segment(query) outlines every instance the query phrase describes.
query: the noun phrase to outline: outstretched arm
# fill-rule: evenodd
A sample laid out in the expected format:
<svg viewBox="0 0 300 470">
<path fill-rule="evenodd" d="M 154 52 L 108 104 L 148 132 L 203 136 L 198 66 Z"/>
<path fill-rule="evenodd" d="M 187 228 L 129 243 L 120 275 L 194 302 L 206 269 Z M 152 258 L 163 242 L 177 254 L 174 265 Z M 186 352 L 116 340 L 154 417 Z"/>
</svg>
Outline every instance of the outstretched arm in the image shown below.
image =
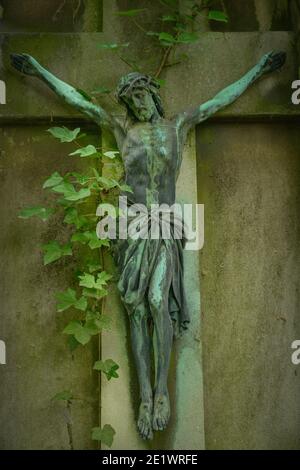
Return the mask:
<svg viewBox="0 0 300 470">
<path fill-rule="evenodd" d="M 286 56 L 285 52 L 277 52 L 279 53 L 270 52 L 262 57 L 258 64 L 239 80 L 226 88 L 219 93 L 212 99 L 194 109 L 189 110 L 180 114 L 176 118 L 177 127 L 181 128 L 184 127 L 188 130 L 193 126 L 207 119 L 219 110 L 227 106 L 236 100 L 242 93 L 246 91 L 248 87 L 261 77 L 271 72 L 281 68 L 285 62 Z"/>
<path fill-rule="evenodd" d="M 11 54 L 11 62 L 14 68 L 27 75 L 35 76 L 45 82 L 55 93 L 66 101 L 66 102 L 80 111 L 86 114 L 94 121 L 98 124 L 106 127 L 113 131 L 115 131 L 118 125 L 112 116 L 100 107 L 94 104 L 86 98 L 78 91 L 74 88 L 56 77 L 44 68 L 32 57 L 26 54 Z"/>
</svg>

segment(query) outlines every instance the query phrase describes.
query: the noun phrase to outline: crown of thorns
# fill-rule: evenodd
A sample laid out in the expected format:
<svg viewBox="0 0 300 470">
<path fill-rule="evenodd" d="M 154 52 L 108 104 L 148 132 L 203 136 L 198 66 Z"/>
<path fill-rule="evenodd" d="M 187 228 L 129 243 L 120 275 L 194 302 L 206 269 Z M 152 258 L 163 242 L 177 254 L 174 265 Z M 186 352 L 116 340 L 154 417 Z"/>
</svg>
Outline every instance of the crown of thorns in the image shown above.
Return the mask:
<svg viewBox="0 0 300 470">
<path fill-rule="evenodd" d="M 160 86 L 157 81 L 156 81 L 150 76 L 145 75 L 135 72 L 133 72 L 121 78 L 116 91 L 116 96 L 119 101 L 123 98 L 129 95 L 136 86 L 141 85 L 145 88 L 152 92 L 156 93 Z"/>
</svg>

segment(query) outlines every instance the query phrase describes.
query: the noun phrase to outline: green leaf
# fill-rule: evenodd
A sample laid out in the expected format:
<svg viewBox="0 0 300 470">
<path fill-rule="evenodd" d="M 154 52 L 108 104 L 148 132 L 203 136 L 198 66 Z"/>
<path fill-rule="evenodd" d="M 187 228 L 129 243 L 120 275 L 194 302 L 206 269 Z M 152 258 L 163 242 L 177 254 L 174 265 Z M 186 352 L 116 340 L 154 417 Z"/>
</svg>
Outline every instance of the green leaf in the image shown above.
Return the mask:
<svg viewBox="0 0 300 470">
<path fill-rule="evenodd" d="M 159 40 L 164 43 L 171 44 L 175 43 L 176 41 L 175 37 L 170 34 L 165 32 L 161 32 L 158 37 Z"/>
<path fill-rule="evenodd" d="M 82 345 L 85 345 L 90 341 L 91 337 L 91 336 L 87 330 L 83 327 L 74 335 L 76 340 Z"/>
<path fill-rule="evenodd" d="M 100 272 L 102 273 L 97 274 L 96 278 L 93 274 L 87 273 L 82 274 L 84 275 L 79 276 L 80 281 L 79 285 L 86 288 L 91 289 L 101 290 L 103 287 L 107 285 L 107 281 L 111 279 L 113 277 L 112 276 L 104 271 Z"/>
<path fill-rule="evenodd" d="M 74 397 L 71 391 L 67 390 L 60 392 L 55 395 L 51 398 L 51 400 L 60 401 L 60 400 L 65 401 L 71 401 Z"/>
<path fill-rule="evenodd" d="M 77 300 L 76 304 L 74 304 L 74 307 L 79 310 L 84 311 L 86 310 L 88 305 L 87 302 L 86 298 L 82 296 L 82 297 Z"/>
<path fill-rule="evenodd" d="M 73 352 L 80 344 L 73 335 L 69 335 L 68 340 L 68 344 L 70 352 Z"/>
<path fill-rule="evenodd" d="M 103 153 L 103 155 L 111 159 L 113 159 L 118 155 L 121 153 L 118 151 L 107 151 Z"/>
<path fill-rule="evenodd" d="M 96 320 L 94 319 L 93 319 L 86 321 L 86 322 L 84 326 L 85 330 L 91 335 L 96 335 L 101 331 L 102 327 L 100 323 Z"/>
<path fill-rule="evenodd" d="M 128 192 L 133 193 L 133 192 L 132 188 L 129 185 L 125 184 L 121 184 L 123 185 L 119 185 L 119 186 L 121 190 L 121 191 L 125 191 Z"/>
<path fill-rule="evenodd" d="M 147 10 L 144 8 L 140 9 L 131 9 L 129 10 L 116 12 L 115 14 L 121 16 L 130 16 L 128 17 L 136 16 L 142 12 Z"/>
<path fill-rule="evenodd" d="M 108 380 L 111 380 L 111 378 L 118 378 L 119 376 L 117 372 L 115 372 L 119 369 L 119 365 L 116 363 L 111 359 L 108 359 L 104 361 L 100 360 L 95 362 L 93 369 L 99 371 L 103 372 L 106 376 Z"/>
<path fill-rule="evenodd" d="M 45 253 L 44 258 L 44 265 L 47 265 L 59 259 L 64 256 L 71 256 L 72 254 L 72 249 L 70 244 L 61 245 L 56 241 L 52 241 L 47 244 L 42 246 L 42 250 L 43 249 Z"/>
<path fill-rule="evenodd" d="M 59 184 L 63 181 L 63 177 L 57 172 L 55 172 L 44 182 L 43 187 L 43 189 L 50 188 L 51 188 Z"/>
<path fill-rule="evenodd" d="M 54 127 L 49 129 L 48 128 L 47 132 L 51 133 L 54 137 L 58 139 L 62 142 L 71 142 L 75 140 L 78 135 L 80 131 L 80 127 L 73 130 L 71 130 L 65 127 Z"/>
<path fill-rule="evenodd" d="M 91 337 L 90 333 L 85 328 L 81 323 L 80 321 L 73 320 L 67 325 L 63 331 L 64 334 L 73 335 L 78 342 L 82 345 L 86 344 L 90 341 Z"/>
<path fill-rule="evenodd" d="M 75 232 L 72 236 L 71 238 L 71 242 L 77 242 L 83 244 L 87 244 L 88 240 L 84 232 Z"/>
<path fill-rule="evenodd" d="M 52 188 L 53 191 L 58 193 L 62 193 L 67 201 L 77 201 L 88 197 L 92 194 L 91 193 L 89 188 L 83 188 L 81 189 L 77 192 L 72 184 L 67 182 L 64 182 Z"/>
<path fill-rule="evenodd" d="M 75 290 L 69 288 L 66 291 L 56 294 L 56 299 L 58 300 L 57 309 L 58 312 L 62 312 L 71 307 L 73 307 L 79 310 L 84 311 L 86 310 L 87 306 L 87 301 L 85 297 L 80 297 L 82 298 L 77 299 Z"/>
<path fill-rule="evenodd" d="M 73 177 L 77 180 L 75 181 L 81 185 L 84 185 L 88 183 L 88 182 L 91 178 L 87 175 L 76 172 L 70 172 L 72 173 L 68 173 L 68 175 Z"/>
<path fill-rule="evenodd" d="M 108 315 L 103 314 L 97 311 L 87 311 L 86 314 L 86 322 L 94 322 L 96 326 L 99 330 L 105 329 L 106 330 L 110 330 L 112 325 L 112 321 L 110 316 Z"/>
<path fill-rule="evenodd" d="M 114 179 L 101 176 L 100 175 L 97 179 L 98 183 L 105 189 L 109 189 L 108 190 L 118 186 L 118 182 L 115 180 Z"/>
<path fill-rule="evenodd" d="M 112 277 L 113 276 L 109 274 L 104 271 L 103 271 L 97 275 L 97 280 L 95 286 L 96 289 L 101 289 L 102 287 L 107 285 L 107 281 L 109 281 Z"/>
<path fill-rule="evenodd" d="M 97 149 L 92 145 L 86 145 L 88 146 L 79 149 L 69 154 L 70 156 L 79 155 L 80 157 L 84 157 L 97 156 L 98 154 Z"/>
<path fill-rule="evenodd" d="M 66 181 L 64 181 L 59 184 L 53 187 L 52 190 L 52 191 L 63 194 L 64 196 L 67 195 L 72 194 L 76 191 L 73 185 L 70 183 Z"/>
<path fill-rule="evenodd" d="M 91 289 L 95 288 L 95 276 L 89 273 L 84 273 L 83 275 L 79 276 L 80 282 L 79 286 L 85 287 L 89 289 Z"/>
<path fill-rule="evenodd" d="M 73 242 L 78 242 L 82 244 L 88 244 L 88 245 L 92 250 L 95 249 L 99 248 L 102 246 L 110 246 L 110 243 L 108 239 L 99 239 L 96 232 L 93 230 L 94 231 L 78 232 L 74 233 L 71 238 L 72 243 Z"/>
<path fill-rule="evenodd" d="M 103 239 L 103 240 L 98 238 L 96 231 L 92 231 L 88 232 L 85 232 L 85 235 L 88 239 L 88 245 L 92 250 L 95 249 L 99 248 L 102 246 L 110 246 L 110 243 L 108 239 Z"/>
<path fill-rule="evenodd" d="M 101 265 L 96 263 L 89 263 L 87 266 L 88 269 L 90 273 L 93 273 L 100 270 L 101 269 Z"/>
<path fill-rule="evenodd" d="M 21 218 L 26 219 L 35 216 L 39 217 L 41 220 L 45 221 L 55 212 L 54 209 L 41 207 L 42 206 L 37 206 L 35 207 L 30 207 L 22 209 L 19 213 L 18 217 Z"/>
<path fill-rule="evenodd" d="M 197 34 L 195 33 L 184 32 L 180 33 L 177 39 L 177 42 L 180 43 L 192 43 L 198 41 L 199 38 Z"/>
<path fill-rule="evenodd" d="M 98 427 L 94 427 L 92 430 L 92 440 L 101 441 L 101 442 L 109 447 L 111 447 L 115 433 L 115 431 L 110 424 L 105 424 L 103 428 Z"/>
<path fill-rule="evenodd" d="M 208 19 L 211 20 L 224 22 L 228 22 L 228 16 L 222 11 L 214 10 L 210 10 L 208 14 Z"/>
<path fill-rule="evenodd" d="M 93 298 L 99 300 L 106 296 L 108 293 L 108 291 L 106 289 L 102 288 L 102 289 L 84 288 L 82 293 L 83 293 L 84 296 L 88 298 Z"/>
<path fill-rule="evenodd" d="M 67 208 L 66 210 L 66 214 L 64 220 L 65 223 L 75 225 L 77 229 L 79 229 L 88 224 L 88 220 L 86 217 L 79 215 L 77 209 L 75 208 Z"/>
</svg>

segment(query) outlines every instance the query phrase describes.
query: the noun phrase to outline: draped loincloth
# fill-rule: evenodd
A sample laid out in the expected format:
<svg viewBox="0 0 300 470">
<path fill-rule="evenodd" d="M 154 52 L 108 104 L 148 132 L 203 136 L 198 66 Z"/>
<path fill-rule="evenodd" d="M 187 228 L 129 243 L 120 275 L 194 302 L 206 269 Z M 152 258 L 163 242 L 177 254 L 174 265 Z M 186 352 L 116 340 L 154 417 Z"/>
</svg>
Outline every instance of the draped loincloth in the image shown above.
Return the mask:
<svg viewBox="0 0 300 470">
<path fill-rule="evenodd" d="M 161 213 L 147 213 L 129 220 L 128 226 L 132 233 L 138 228 L 141 235 L 143 232 L 145 238 L 139 237 L 134 239 L 130 237 L 125 240 L 117 239 L 114 245 L 114 255 L 120 274 L 118 285 L 122 300 L 129 315 L 132 315 L 141 303 L 148 300 L 148 293 L 152 275 L 159 261 L 159 255 L 160 249 L 163 244 L 168 252 L 170 267 L 167 271 L 169 278 L 168 306 L 169 314 L 173 322 L 175 337 L 181 331 L 187 329 L 190 319 L 188 311 L 184 286 L 184 276 L 183 251 L 186 239 L 184 223 L 178 215 L 169 210 L 165 210 Z M 155 220 L 157 238 L 151 238 L 151 225 Z M 167 229 L 168 239 L 164 238 L 163 234 Z M 131 224 L 134 219 L 134 228 Z"/>
</svg>

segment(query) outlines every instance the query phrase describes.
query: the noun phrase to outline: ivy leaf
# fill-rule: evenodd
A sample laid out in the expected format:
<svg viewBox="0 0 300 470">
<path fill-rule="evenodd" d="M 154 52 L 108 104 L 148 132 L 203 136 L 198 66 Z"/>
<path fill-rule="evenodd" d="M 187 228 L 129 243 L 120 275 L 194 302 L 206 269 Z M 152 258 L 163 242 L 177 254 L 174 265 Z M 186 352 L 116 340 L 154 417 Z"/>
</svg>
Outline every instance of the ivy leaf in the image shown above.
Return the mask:
<svg viewBox="0 0 300 470">
<path fill-rule="evenodd" d="M 80 331 L 76 332 L 74 336 L 77 341 L 82 345 L 84 346 L 85 345 L 90 341 L 91 337 L 91 336 L 87 330 L 83 327 L 81 327 Z"/>
<path fill-rule="evenodd" d="M 112 159 L 116 158 L 117 154 L 118 156 L 120 152 L 118 151 L 107 151 L 103 153 L 103 155 L 111 159 Z"/>
<path fill-rule="evenodd" d="M 77 242 L 83 244 L 87 244 L 88 240 L 85 234 L 85 232 L 76 232 L 72 235 L 71 240 L 71 242 Z"/>
<path fill-rule="evenodd" d="M 83 293 L 84 296 L 88 298 L 94 298 L 98 300 L 102 299 L 104 297 L 108 294 L 108 291 L 105 289 L 104 288 L 100 289 L 88 288 L 84 288 L 82 293 Z"/>
<path fill-rule="evenodd" d="M 91 289 L 101 290 L 103 286 L 107 286 L 107 281 L 111 279 L 113 277 L 112 276 L 104 271 L 100 272 L 102 273 L 97 274 L 96 278 L 93 274 L 87 273 L 82 274 L 84 275 L 79 276 L 80 281 L 79 285 L 86 288 Z"/>
<path fill-rule="evenodd" d="M 70 352 L 73 352 L 80 344 L 73 335 L 69 335 L 68 340 L 68 344 Z"/>
<path fill-rule="evenodd" d="M 63 181 L 63 177 L 57 172 L 55 172 L 44 182 L 43 187 L 43 189 L 50 188 L 51 188 L 59 184 Z"/>
<path fill-rule="evenodd" d="M 112 277 L 113 276 L 109 274 L 104 271 L 103 271 L 97 275 L 97 280 L 95 286 L 96 289 L 101 289 L 102 287 L 107 285 L 107 281 L 109 281 Z"/>
<path fill-rule="evenodd" d="M 108 359 L 104 361 L 100 360 L 96 361 L 92 369 L 103 372 L 106 376 L 108 380 L 111 380 L 111 378 L 118 378 L 119 376 L 117 372 L 115 372 L 119 369 L 119 365 L 112 360 L 113 359 Z"/>
<path fill-rule="evenodd" d="M 222 11 L 214 10 L 210 10 L 208 14 L 208 19 L 211 20 L 224 22 L 228 22 L 228 16 Z"/>
<path fill-rule="evenodd" d="M 68 175 L 73 177 L 77 180 L 75 181 L 81 185 L 84 185 L 88 183 L 88 182 L 91 178 L 88 176 L 87 175 L 76 172 L 70 172 L 72 173 L 68 173 Z"/>
<path fill-rule="evenodd" d="M 86 314 L 86 322 L 93 322 L 98 329 L 100 331 L 104 329 L 105 330 L 111 330 L 112 323 L 111 318 L 110 316 L 98 312 L 92 311 L 88 311 Z"/>
<path fill-rule="evenodd" d="M 191 43 L 198 41 L 199 38 L 197 34 L 195 33 L 184 32 L 180 33 L 177 39 L 177 42 L 186 44 Z"/>
<path fill-rule="evenodd" d="M 91 231 L 89 232 L 85 232 L 85 234 L 88 240 L 88 245 L 92 250 L 95 249 L 99 248 L 102 246 L 110 246 L 110 243 L 108 239 L 99 239 L 96 232 L 95 231 Z"/>
<path fill-rule="evenodd" d="M 55 395 L 51 398 L 51 400 L 56 401 L 71 401 L 74 397 L 71 391 L 67 390 L 60 392 Z"/>
<path fill-rule="evenodd" d="M 80 281 L 79 285 L 83 287 L 85 287 L 89 289 L 94 289 L 95 287 L 95 276 L 89 273 L 84 273 L 83 275 L 79 276 Z"/>
<path fill-rule="evenodd" d="M 95 271 L 99 271 L 101 269 L 101 265 L 96 263 L 89 263 L 87 266 L 88 269 L 90 273 L 94 273 Z"/>
<path fill-rule="evenodd" d="M 35 216 L 39 217 L 41 220 L 45 221 L 55 212 L 54 209 L 41 207 L 42 206 L 38 206 L 34 207 L 30 207 L 22 209 L 19 213 L 18 217 L 24 219 L 31 218 L 29 217 Z"/>
<path fill-rule="evenodd" d="M 89 188 L 83 188 L 81 189 L 77 192 L 72 184 L 67 182 L 64 182 L 52 188 L 54 192 L 62 193 L 67 201 L 73 201 L 75 202 L 82 199 L 89 197 L 91 193 Z"/>
<path fill-rule="evenodd" d="M 108 424 L 105 424 L 103 428 L 98 427 L 94 427 L 92 430 L 92 440 L 101 441 L 101 442 L 109 447 L 111 447 L 115 433 L 116 433 L 112 426 Z"/>
<path fill-rule="evenodd" d="M 42 248 L 45 252 L 44 259 L 44 265 L 47 265 L 59 259 L 64 256 L 71 256 L 72 254 L 72 249 L 70 244 L 61 245 L 56 241 L 51 241 L 51 242 L 47 244 L 42 246 Z"/>
<path fill-rule="evenodd" d="M 119 185 L 119 189 L 120 187 L 121 191 L 125 191 L 128 192 L 133 193 L 133 192 L 132 188 L 129 185 L 125 184 L 121 184 L 123 185 Z"/>
<path fill-rule="evenodd" d="M 73 307 L 79 310 L 84 311 L 86 310 L 87 306 L 87 301 L 85 297 L 80 297 L 82 298 L 77 299 L 75 290 L 69 288 L 66 291 L 56 294 L 56 299 L 58 300 L 57 309 L 58 312 L 62 312 L 71 307 Z"/>
<path fill-rule="evenodd" d="M 176 41 L 175 37 L 170 34 L 165 32 L 161 32 L 158 37 L 159 41 L 160 41 L 165 44 L 170 45 L 170 44 L 174 44 Z"/>
<path fill-rule="evenodd" d="M 91 337 L 90 333 L 85 328 L 81 323 L 80 321 L 74 320 L 67 325 L 63 331 L 64 334 L 73 335 L 78 342 L 82 345 L 86 344 L 90 341 Z"/>
<path fill-rule="evenodd" d="M 72 235 L 71 240 L 73 242 L 78 242 L 82 244 L 88 244 L 88 245 L 92 250 L 95 249 L 99 248 L 102 246 L 110 246 L 110 243 L 108 239 L 99 239 L 96 232 L 94 231 L 87 231 L 85 232 L 77 232 Z"/>
<path fill-rule="evenodd" d="M 147 10 L 144 8 L 140 9 L 131 9 L 129 10 L 116 12 L 115 14 L 121 16 L 127 16 L 129 17 L 136 16 L 142 12 Z"/>
<path fill-rule="evenodd" d="M 69 154 L 71 156 L 78 155 L 81 157 L 97 156 L 98 154 L 97 150 L 96 149 L 93 145 L 86 145 L 88 146 L 79 149 Z"/>
<path fill-rule="evenodd" d="M 101 176 L 100 175 L 97 179 L 98 182 L 103 188 L 108 190 L 118 186 L 118 182 L 115 180 L 114 179 Z"/>
<path fill-rule="evenodd" d="M 84 326 L 85 330 L 91 335 L 95 335 L 99 333 L 100 332 L 102 328 L 101 323 L 94 319 L 93 319 L 86 321 L 86 322 Z"/>
<path fill-rule="evenodd" d="M 71 130 L 65 127 L 54 127 L 49 129 L 48 128 L 47 132 L 51 133 L 54 137 L 58 139 L 62 142 L 71 142 L 75 140 L 78 135 L 80 131 L 80 127 L 73 130 Z"/>
<path fill-rule="evenodd" d="M 77 229 L 79 229 L 86 225 L 88 223 L 88 219 L 87 218 L 83 216 L 78 214 L 78 212 L 76 208 L 67 208 L 66 210 L 66 214 L 64 220 L 65 223 L 75 225 Z"/>
</svg>

